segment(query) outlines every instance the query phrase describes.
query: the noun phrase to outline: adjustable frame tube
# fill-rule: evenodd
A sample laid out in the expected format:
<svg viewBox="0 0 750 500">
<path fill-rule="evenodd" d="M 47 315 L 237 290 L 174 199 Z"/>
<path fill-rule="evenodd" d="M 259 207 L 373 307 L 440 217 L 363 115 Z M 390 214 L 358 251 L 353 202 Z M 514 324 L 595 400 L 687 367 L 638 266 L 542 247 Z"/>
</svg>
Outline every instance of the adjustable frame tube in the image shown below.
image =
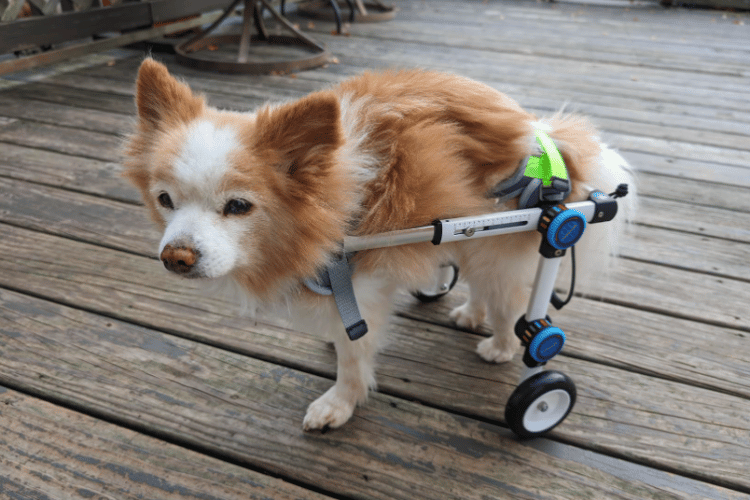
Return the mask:
<svg viewBox="0 0 750 500">
<path fill-rule="evenodd" d="M 479 238 L 528 231 L 533 231 L 537 229 L 542 212 L 540 208 L 498 212 L 484 215 L 441 220 L 439 224 L 443 231 L 437 243 L 463 241 L 472 238 Z M 432 241 L 436 238 L 436 226 L 422 226 L 419 227 L 356 237 L 344 237 L 344 252 L 351 252 L 423 242 Z M 567 208 L 579 211 L 589 223 L 594 218 L 595 210 L 595 205 L 591 200 L 566 204 Z"/>
</svg>

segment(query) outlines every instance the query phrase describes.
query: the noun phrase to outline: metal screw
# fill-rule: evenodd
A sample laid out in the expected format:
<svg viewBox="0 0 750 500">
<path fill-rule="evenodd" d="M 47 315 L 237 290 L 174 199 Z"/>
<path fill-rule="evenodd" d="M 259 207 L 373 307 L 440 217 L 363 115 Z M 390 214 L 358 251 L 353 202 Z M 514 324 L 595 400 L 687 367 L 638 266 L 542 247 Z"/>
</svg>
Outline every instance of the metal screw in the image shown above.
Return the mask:
<svg viewBox="0 0 750 500">
<path fill-rule="evenodd" d="M 558 256 L 562 255 L 562 250 L 557 249 L 554 253 L 555 256 L 560 257 Z"/>
<path fill-rule="evenodd" d="M 598 217 L 600 219 L 604 217 L 604 213 L 605 212 L 601 211 L 597 214 L 597 219 Z"/>
<path fill-rule="evenodd" d="M 546 412 L 549 408 L 548 404 L 546 402 L 542 401 L 542 403 L 541 401 L 537 407 L 537 409 L 541 412 Z"/>
<path fill-rule="evenodd" d="M 471 227 L 464 230 L 464 232 L 465 236 L 470 237 L 474 235 L 475 233 L 475 228 Z"/>
</svg>

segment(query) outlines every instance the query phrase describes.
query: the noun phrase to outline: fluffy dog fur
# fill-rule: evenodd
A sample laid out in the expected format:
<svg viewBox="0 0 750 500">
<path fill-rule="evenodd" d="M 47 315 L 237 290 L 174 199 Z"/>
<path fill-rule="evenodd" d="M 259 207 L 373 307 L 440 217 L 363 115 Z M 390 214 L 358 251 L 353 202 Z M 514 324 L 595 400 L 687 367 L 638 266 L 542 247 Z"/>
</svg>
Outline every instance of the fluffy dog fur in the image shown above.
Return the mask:
<svg viewBox="0 0 750 500">
<path fill-rule="evenodd" d="M 359 252 L 355 258 L 354 285 L 358 302 L 371 331 L 354 343 L 347 338 L 332 299 L 313 294 L 302 285 L 303 279 L 315 276 L 347 235 L 364 235 L 425 225 L 434 220 L 514 209 L 514 201 L 500 205 L 486 195 L 493 186 L 514 173 L 522 159 L 534 151 L 534 128 L 542 128 L 555 140 L 569 169 L 573 190 L 568 201 L 584 200 L 593 188 L 612 191 L 619 182 L 633 183 L 624 159 L 601 143 L 595 130 L 582 116 L 560 116 L 539 120 L 506 96 L 478 82 L 452 75 L 418 70 L 364 74 L 294 102 L 266 106 L 253 113 L 238 113 L 213 109 L 153 59 L 144 60 L 137 78 L 138 127 L 127 143 L 125 174 L 140 190 L 154 220 L 165 230 L 158 252 L 168 268 L 185 277 L 230 281 L 261 304 L 285 304 L 299 328 L 319 332 L 334 343 L 338 359 L 337 381 L 333 387 L 309 406 L 303 425 L 306 430 L 342 426 L 375 385 L 374 359 L 386 333 L 392 298 L 398 287 L 420 288 L 443 262 L 457 262 L 472 297 L 450 315 L 461 326 L 474 328 L 486 320 L 496 334 L 478 344 L 478 354 L 489 362 L 506 362 L 520 346 L 511 329 L 525 309 L 538 256 L 539 235 L 534 232 L 436 246 L 427 243 Z M 614 224 L 602 224 L 610 231 L 584 235 L 596 261 L 613 252 Z"/>
</svg>

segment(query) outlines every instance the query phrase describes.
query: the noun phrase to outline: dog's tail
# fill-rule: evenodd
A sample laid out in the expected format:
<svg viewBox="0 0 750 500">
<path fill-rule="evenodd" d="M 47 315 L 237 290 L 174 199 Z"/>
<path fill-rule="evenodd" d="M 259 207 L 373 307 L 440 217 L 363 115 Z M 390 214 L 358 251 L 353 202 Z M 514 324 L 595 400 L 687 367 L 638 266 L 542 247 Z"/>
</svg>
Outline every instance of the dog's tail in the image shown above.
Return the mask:
<svg viewBox="0 0 750 500">
<path fill-rule="evenodd" d="M 591 191 L 598 190 L 608 194 L 613 193 L 620 184 L 628 184 L 628 195 L 617 199 L 618 211 L 614 220 L 606 223 L 590 224 L 576 247 L 577 279 L 583 286 L 583 292 L 598 292 L 596 284 L 603 282 L 612 272 L 617 263 L 616 257 L 620 255 L 622 241 L 630 231 L 638 206 L 636 178 L 627 161 L 616 151 L 605 144 L 588 120 L 578 115 L 558 115 L 535 123 L 534 126 L 541 129 L 550 135 L 560 150 L 567 167 L 572 184 L 572 192 L 568 201 L 581 201 L 587 199 Z"/>
</svg>

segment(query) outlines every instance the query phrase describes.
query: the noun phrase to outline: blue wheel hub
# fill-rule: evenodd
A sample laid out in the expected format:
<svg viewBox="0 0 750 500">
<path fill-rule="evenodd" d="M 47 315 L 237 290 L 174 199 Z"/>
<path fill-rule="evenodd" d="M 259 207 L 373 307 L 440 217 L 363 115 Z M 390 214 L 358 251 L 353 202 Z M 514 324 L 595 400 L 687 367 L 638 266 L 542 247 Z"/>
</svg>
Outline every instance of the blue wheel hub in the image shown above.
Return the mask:
<svg viewBox="0 0 750 500">
<path fill-rule="evenodd" d="M 550 245 L 556 249 L 561 250 L 567 249 L 576 244 L 583 234 L 586 227 L 586 221 L 584 216 L 576 210 L 570 209 L 566 209 L 556 214 L 547 228 L 546 234 L 546 238 Z"/>
<path fill-rule="evenodd" d="M 545 363 L 557 355 L 563 348 L 566 338 L 564 332 L 560 328 L 553 326 L 548 326 L 539 331 L 534 337 L 528 347 L 529 354 L 537 363 Z"/>
</svg>

